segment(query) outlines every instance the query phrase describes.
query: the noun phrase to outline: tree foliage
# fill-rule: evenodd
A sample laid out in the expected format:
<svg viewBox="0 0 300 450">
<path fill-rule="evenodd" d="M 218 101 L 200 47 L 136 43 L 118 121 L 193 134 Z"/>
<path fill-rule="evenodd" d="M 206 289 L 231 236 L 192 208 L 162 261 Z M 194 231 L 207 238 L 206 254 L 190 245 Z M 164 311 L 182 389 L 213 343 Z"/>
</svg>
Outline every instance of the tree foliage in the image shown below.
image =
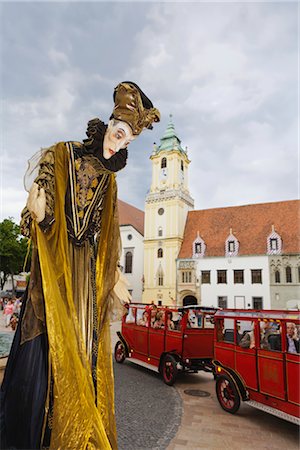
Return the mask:
<svg viewBox="0 0 300 450">
<path fill-rule="evenodd" d="M 20 235 L 20 227 L 10 218 L 8 219 L 4 219 L 0 224 L 0 266 L 1 276 L 0 280 L 1 290 L 3 290 L 4 285 L 9 275 L 17 274 L 22 271 L 27 249 L 28 239 Z"/>
</svg>

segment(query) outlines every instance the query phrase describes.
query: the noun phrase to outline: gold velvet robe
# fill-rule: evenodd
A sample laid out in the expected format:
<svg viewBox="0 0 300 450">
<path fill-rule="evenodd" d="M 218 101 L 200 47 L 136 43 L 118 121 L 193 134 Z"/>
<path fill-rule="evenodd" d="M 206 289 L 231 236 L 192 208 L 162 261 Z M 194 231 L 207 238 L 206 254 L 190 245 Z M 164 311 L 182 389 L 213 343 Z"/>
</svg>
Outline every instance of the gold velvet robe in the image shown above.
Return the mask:
<svg viewBox="0 0 300 450">
<path fill-rule="evenodd" d="M 115 272 L 119 256 L 120 244 L 115 175 L 103 167 L 96 157 L 81 152 L 82 145 L 77 143 L 60 143 L 45 151 L 40 163 L 39 174 L 35 181 L 46 191 L 46 218 L 39 225 L 32 221 L 26 207 L 22 212 L 21 231 L 27 236 L 31 235 L 33 244 L 31 275 L 27 304 L 22 325 L 22 343 L 46 331 L 49 343 L 49 359 L 53 381 L 54 408 L 50 415 L 48 401 L 45 406 L 45 419 L 51 427 L 51 448 L 57 450 L 76 449 L 116 449 L 117 445 L 114 411 L 114 390 L 108 313 L 112 306 L 112 290 L 115 283 Z"/>
</svg>

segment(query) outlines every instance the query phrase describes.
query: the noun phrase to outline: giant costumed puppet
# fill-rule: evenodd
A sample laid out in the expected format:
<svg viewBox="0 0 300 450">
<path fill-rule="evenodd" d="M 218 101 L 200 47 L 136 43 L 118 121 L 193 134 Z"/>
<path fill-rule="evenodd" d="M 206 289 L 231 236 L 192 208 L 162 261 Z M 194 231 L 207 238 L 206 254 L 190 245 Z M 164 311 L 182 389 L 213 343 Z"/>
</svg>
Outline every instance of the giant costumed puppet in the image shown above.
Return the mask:
<svg viewBox="0 0 300 450">
<path fill-rule="evenodd" d="M 32 256 L 30 280 L 23 301 L 21 315 L 9 358 L 1 390 L 1 448 L 34 449 L 48 448 L 58 450 L 117 449 L 117 442 L 114 411 L 114 393 L 109 325 L 109 312 L 113 309 L 122 308 L 121 301 L 128 301 L 129 295 L 122 275 L 118 268 L 120 244 L 115 173 L 125 167 L 127 158 L 127 146 L 146 128 L 152 129 L 152 122 L 159 121 L 160 115 L 146 95 L 133 82 L 122 82 L 115 88 L 113 112 L 107 126 L 97 118 L 88 122 L 87 137 L 83 142 L 62 142 L 40 152 L 38 160 L 38 171 L 31 186 L 27 204 L 22 213 L 21 232 L 32 240 Z"/>
</svg>

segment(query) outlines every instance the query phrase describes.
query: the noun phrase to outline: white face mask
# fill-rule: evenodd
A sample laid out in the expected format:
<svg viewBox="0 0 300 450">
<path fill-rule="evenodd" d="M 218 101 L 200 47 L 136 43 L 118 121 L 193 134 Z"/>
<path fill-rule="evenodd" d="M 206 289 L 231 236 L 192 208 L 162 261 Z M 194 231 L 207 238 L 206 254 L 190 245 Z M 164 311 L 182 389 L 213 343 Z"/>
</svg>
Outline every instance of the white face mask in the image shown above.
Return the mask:
<svg viewBox="0 0 300 450">
<path fill-rule="evenodd" d="M 110 120 L 108 126 L 107 130 L 104 137 L 103 146 L 103 155 L 106 160 L 110 158 L 121 149 L 127 147 L 130 143 L 135 138 L 130 127 L 127 123 L 120 121 Z"/>
</svg>

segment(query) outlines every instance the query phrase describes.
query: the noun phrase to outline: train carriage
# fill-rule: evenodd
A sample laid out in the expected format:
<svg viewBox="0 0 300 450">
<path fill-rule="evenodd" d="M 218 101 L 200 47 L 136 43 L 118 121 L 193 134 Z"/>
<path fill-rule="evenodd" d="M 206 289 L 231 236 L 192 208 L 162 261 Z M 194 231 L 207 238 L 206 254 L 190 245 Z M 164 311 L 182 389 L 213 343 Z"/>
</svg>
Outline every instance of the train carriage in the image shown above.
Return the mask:
<svg viewBox="0 0 300 450">
<path fill-rule="evenodd" d="M 179 307 L 169 307 L 131 303 L 128 308 L 128 313 L 122 318 L 122 330 L 118 332 L 119 340 L 115 347 L 115 358 L 118 363 L 122 363 L 126 358 L 135 363 L 159 372 L 162 376 L 165 383 L 171 386 L 175 381 L 179 371 L 191 371 L 196 372 L 200 370 L 214 371 L 212 363 L 214 342 L 214 332 L 213 317 L 217 309 L 197 306 Z"/>
<path fill-rule="evenodd" d="M 299 415 L 300 410 L 299 373 L 300 365 L 299 352 L 300 311 L 283 311 L 221 310 L 214 315 L 215 323 L 214 364 L 216 371 L 216 392 L 221 408 L 230 413 L 235 413 L 239 408 L 241 401 L 247 401 L 250 405 L 294 423 L 300 424 Z"/>
</svg>

